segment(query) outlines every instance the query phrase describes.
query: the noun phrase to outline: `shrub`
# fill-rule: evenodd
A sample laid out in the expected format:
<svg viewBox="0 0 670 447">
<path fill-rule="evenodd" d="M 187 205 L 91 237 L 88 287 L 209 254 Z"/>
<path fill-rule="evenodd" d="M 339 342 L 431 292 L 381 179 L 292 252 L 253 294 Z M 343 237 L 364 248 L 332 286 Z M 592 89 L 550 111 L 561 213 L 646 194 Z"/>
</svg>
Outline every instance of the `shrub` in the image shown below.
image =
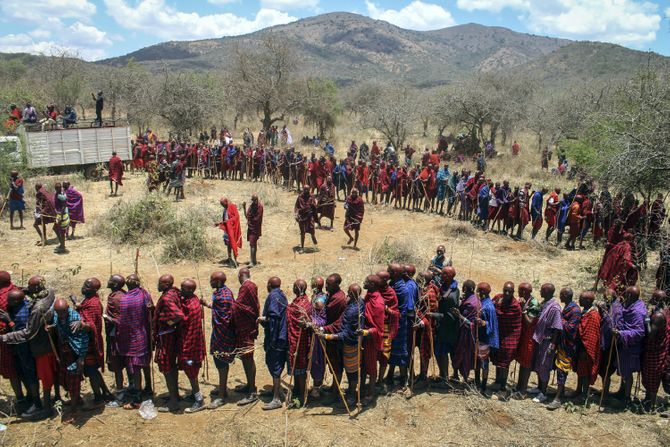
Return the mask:
<svg viewBox="0 0 670 447">
<path fill-rule="evenodd" d="M 370 251 L 370 264 L 386 264 L 396 262 L 403 264 L 419 264 L 423 261 L 419 255 L 420 249 L 415 239 L 401 240 L 392 239 L 387 236 L 382 242 L 374 244 Z"/>
</svg>

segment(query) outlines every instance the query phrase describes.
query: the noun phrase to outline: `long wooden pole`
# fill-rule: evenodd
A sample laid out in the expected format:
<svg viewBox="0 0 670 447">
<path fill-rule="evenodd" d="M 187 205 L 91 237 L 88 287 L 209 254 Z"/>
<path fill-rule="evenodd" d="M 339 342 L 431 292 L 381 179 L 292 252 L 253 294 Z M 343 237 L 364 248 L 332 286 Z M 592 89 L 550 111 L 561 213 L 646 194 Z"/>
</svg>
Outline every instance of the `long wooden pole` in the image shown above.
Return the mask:
<svg viewBox="0 0 670 447">
<path fill-rule="evenodd" d="M 330 370 L 333 375 L 334 380 L 343 403 L 350 417 L 351 417 L 351 412 L 347 403 L 343 392 L 340 386 L 339 380 L 338 380 L 327 353 L 325 344 L 323 340 L 319 337 L 318 338 L 321 345 L 328 365 Z"/>
</svg>

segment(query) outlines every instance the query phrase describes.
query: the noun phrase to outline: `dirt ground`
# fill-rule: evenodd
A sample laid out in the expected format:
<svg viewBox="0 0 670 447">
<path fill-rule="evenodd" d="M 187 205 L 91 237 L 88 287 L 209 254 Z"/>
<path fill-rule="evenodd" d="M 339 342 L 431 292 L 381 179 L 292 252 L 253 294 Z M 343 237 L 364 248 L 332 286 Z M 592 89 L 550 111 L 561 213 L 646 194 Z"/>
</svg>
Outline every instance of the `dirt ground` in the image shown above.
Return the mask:
<svg viewBox="0 0 670 447">
<path fill-rule="evenodd" d="M 482 443 L 497 445 L 669 445 L 670 431 L 665 421 L 656 416 L 607 411 L 599 414 L 596 404 L 587 409 L 576 407 L 550 412 L 529 400 L 504 402 L 486 399 L 469 393 L 448 393 L 433 390 L 417 392 L 412 398 L 398 394 L 380 397 L 374 407 L 364 410 L 358 417 L 349 418 L 344 410 L 313 402 L 305 409 L 264 413 L 258 404 L 246 408 L 234 405 L 240 394 L 218 410 L 193 414 L 161 415 L 147 422 L 135 411 L 109 409 L 81 413 L 73 424 L 61 424 L 59 419 L 27 424 L 9 416 L 1 419 L 9 427 L 0 437 L 2 445 L 22 446 L 43 445 L 212 445 L 219 443 L 238 445 L 293 445 L 336 446 L 357 445 L 372 441 L 381 445 L 473 445 Z M 459 283 L 468 278 L 491 283 L 494 293 L 499 293 L 504 281 L 531 282 L 538 291 L 540 283 L 548 282 L 577 289 L 591 287 L 601 254 L 600 250 L 568 252 L 537 242 L 518 242 L 492 234 L 483 234 L 453 219 L 368 205 L 358 251 L 347 248 L 342 228 L 344 210 L 338 202 L 334 231 L 318 230 L 319 253 L 297 254 L 293 249 L 299 242 L 298 228 L 293 218 L 294 195 L 266 184 L 187 179 L 186 200 L 177 207 L 205 207 L 212 215 L 212 224 L 219 218 L 218 198 L 225 195 L 239 206 L 255 191 L 265 205 L 264 227 L 258 254 L 261 264 L 252 270 L 252 280 L 258 283 L 261 301 L 265 300 L 265 284 L 270 276 L 279 275 L 288 298 L 293 280 L 339 272 L 345 283 L 362 282 L 365 275 L 383 268 L 375 254 L 387 237 L 387 245 L 399 244 L 415 250 L 421 268 L 428 265 L 437 244 L 444 244 L 456 267 Z M 86 224 L 76 230 L 80 238 L 68 242 L 69 255 L 54 255 L 55 240 L 44 249 L 35 245 L 38 237 L 27 218 L 25 231 L 11 231 L 5 218 L 0 227 L 3 251 L 0 268 L 12 271 L 16 283 L 25 283 L 30 275 L 43 274 L 60 297 L 77 292 L 86 277 L 97 276 L 105 282 L 110 273 L 131 274 L 136 247 L 111 247 L 107 239 L 92 234 L 95 224 L 117 201 L 129 201 L 145 195 L 143 175 L 130 175 L 118 197 L 110 197 L 107 182 L 91 183 L 73 176 L 74 185 L 85 194 Z M 139 272 L 145 285 L 157 299 L 157 273 L 172 273 L 179 282 L 185 278 L 203 279 L 206 296 L 210 292 L 207 279 L 210 272 L 223 269 L 228 275 L 228 284 L 236 294 L 239 285 L 235 271 L 214 260 L 199 263 L 183 262 L 155 265 L 152 256 L 159 257 L 159 246 L 140 247 Z M 271 382 L 263 361 L 262 334 L 257 343 L 258 386 L 268 386 Z M 212 225 L 205 231 L 220 254 L 216 259 L 226 258 L 220 231 Z M 210 358 L 208 379 L 202 390 L 207 400 L 218 376 Z M 229 388 L 239 384 L 245 376 L 238 361 L 231 368 Z M 8 412 L 9 383 L 0 381 L 0 409 Z M 642 286 L 648 291 L 656 261 L 654 255 Z M 159 394 L 166 393 L 164 382 L 156 370 L 156 387 Z M 239 261 L 248 262 L 248 248 L 245 242 Z M 185 393 L 188 382 L 182 375 L 180 383 Z M 90 389 L 86 383 L 82 390 L 90 400 Z M 108 384 L 114 383 L 111 374 L 105 373 Z M 104 304 L 108 290 L 101 292 Z M 206 312 L 208 331 L 210 314 Z"/>
</svg>

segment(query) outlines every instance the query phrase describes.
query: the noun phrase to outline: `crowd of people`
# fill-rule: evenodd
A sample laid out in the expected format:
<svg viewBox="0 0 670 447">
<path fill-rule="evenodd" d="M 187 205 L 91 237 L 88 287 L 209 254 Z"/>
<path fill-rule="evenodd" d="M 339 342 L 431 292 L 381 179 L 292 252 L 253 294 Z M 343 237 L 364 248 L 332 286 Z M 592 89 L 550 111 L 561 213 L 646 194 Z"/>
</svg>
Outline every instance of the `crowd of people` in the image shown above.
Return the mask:
<svg viewBox="0 0 670 447">
<path fill-rule="evenodd" d="M 23 109 L 19 108 L 16 104 L 10 104 L 8 114 L 4 124 L 5 129 L 11 132 L 15 130 L 19 125 L 23 125 L 30 130 L 39 130 L 43 131 L 59 129 L 67 129 L 78 124 L 78 116 L 74 105 L 66 105 L 61 112 L 58 105 L 53 103 L 49 104 L 39 113 L 32 103 L 27 102 Z M 100 128 L 103 124 L 102 117 L 102 113 L 104 106 L 104 99 L 103 92 L 101 91 L 96 94 L 91 93 L 91 97 L 95 104 L 96 119 L 92 123 Z"/>
<path fill-rule="evenodd" d="M 272 391 L 267 391 L 263 410 L 307 405 L 311 398 L 325 405 L 341 403 L 350 414 L 371 404 L 380 392 L 411 391 L 432 387 L 446 390 L 468 388 L 490 398 L 493 393 L 501 400 L 527 398 L 554 411 L 568 399 L 586 404 L 599 375 L 603 381 L 598 403 L 606 396 L 627 405 L 639 394 L 633 387 L 636 373 L 645 390 L 644 409 L 656 409 L 659 386 L 670 394 L 670 302 L 664 290 L 654 290 L 646 305 L 636 285 L 607 289 L 601 302 L 591 290 L 578 294 L 566 287 L 557 292 L 553 284 L 542 284 L 537 299 L 532 284 L 505 282 L 497 295 L 489 284 L 468 279 L 459 284 L 455 268 L 446 262 L 442 245 L 425 270 L 417 275 L 415 265 L 393 263 L 385 270 L 366 276 L 362 284 L 343 285 L 340 274 L 296 280 L 291 287 L 293 298 L 286 297 L 280 277 L 269 277 L 263 307 L 249 268 L 238 270 L 239 289 L 235 298 L 224 272 L 216 271 L 210 275 L 211 297 L 196 294 L 198 283 L 186 278 L 178 288 L 172 275 L 164 274 L 157 280 L 158 301 L 136 275 L 111 274 L 107 282 L 109 293 L 104 308 L 100 298 L 102 282 L 94 277 L 84 280 L 80 297 L 59 298 L 42 276 L 31 277 L 25 288 L 16 285 L 7 271 L 0 272 L 0 374 L 11 382 L 19 416 L 32 421 L 52 416 L 54 404 L 68 393 L 67 415 L 94 407 L 137 409 L 143 400 L 153 398 L 155 390 L 154 363 L 164 378 L 168 394 L 158 406 L 158 412 L 178 412 L 181 399 L 191 402 L 184 413 L 214 410 L 231 401 L 227 378 L 234 361 L 240 358 L 247 382 L 234 389 L 244 397 L 236 405 L 248 405 L 263 397 L 256 382 L 255 352 L 262 327 L 265 365 L 272 379 Z M 219 375 L 208 404 L 197 380 L 209 354 Z M 179 372 L 187 375 L 191 393 L 184 398 L 179 392 Z M 84 404 L 80 386 L 88 377 L 93 400 Z M 105 367 L 114 374 L 115 392 L 111 392 L 101 373 Z M 622 379 L 619 391 L 610 394 L 610 379 L 615 372 Z M 211 309 L 211 330 L 208 338 L 203 321 L 206 308 Z M 574 393 L 568 394 L 565 386 L 571 373 L 577 377 Z M 556 375 L 556 393 L 548 391 L 552 372 Z M 532 372 L 537 375 L 537 387 L 528 388 Z M 281 384 L 285 372 L 290 376 L 288 390 Z"/>
</svg>

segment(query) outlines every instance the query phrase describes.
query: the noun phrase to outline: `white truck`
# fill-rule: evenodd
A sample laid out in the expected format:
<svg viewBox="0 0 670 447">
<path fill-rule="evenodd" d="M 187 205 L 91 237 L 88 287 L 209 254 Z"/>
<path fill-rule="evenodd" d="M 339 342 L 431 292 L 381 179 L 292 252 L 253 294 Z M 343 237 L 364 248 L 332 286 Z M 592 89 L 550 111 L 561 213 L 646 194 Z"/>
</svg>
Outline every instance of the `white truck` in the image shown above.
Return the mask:
<svg viewBox="0 0 670 447">
<path fill-rule="evenodd" d="M 107 126 L 103 127 L 91 127 L 60 129 L 41 131 L 27 131 L 21 126 L 18 132 L 24 142 L 27 161 L 29 168 L 46 168 L 52 171 L 59 172 L 70 170 L 83 170 L 86 177 L 95 179 L 101 175 L 100 164 L 108 162 L 114 151 L 124 161 L 132 160 L 131 131 L 130 127 L 124 126 Z"/>
</svg>

